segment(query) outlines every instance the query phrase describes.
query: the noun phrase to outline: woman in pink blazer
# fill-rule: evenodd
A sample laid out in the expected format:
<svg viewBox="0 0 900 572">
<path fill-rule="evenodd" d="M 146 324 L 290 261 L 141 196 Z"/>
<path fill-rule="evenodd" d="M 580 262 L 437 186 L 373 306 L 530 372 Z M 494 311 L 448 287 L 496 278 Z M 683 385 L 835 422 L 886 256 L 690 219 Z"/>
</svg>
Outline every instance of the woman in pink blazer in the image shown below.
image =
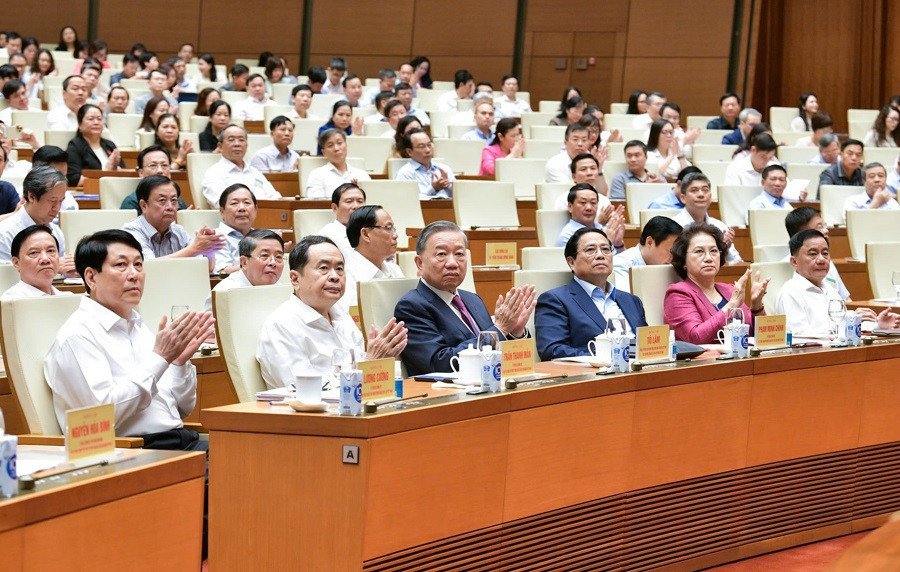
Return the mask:
<svg viewBox="0 0 900 572">
<path fill-rule="evenodd" d="M 673 328 L 677 339 L 697 344 L 717 344 L 716 332 L 724 327 L 727 313 L 732 309 L 741 308 L 744 314 L 744 321 L 752 326 L 754 316 L 764 313 L 763 299 L 769 279 L 761 281 L 759 272 L 752 281 L 749 268 L 734 285 L 715 282 L 715 278 L 725 259 L 728 250 L 720 230 L 710 224 L 695 224 L 686 228 L 672 246 L 672 265 L 683 281 L 670 285 L 666 292 L 664 303 L 664 321 Z M 748 281 L 751 289 L 751 307 L 747 306 L 744 302 Z"/>
</svg>

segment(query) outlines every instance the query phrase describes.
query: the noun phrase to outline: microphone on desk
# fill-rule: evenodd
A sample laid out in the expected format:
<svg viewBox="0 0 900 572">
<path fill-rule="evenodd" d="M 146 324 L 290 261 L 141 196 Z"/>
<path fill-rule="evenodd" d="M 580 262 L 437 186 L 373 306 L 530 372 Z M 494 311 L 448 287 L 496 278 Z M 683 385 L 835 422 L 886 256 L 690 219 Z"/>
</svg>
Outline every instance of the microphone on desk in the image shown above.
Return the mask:
<svg viewBox="0 0 900 572">
<path fill-rule="evenodd" d="M 421 394 L 403 398 L 393 398 L 377 401 L 369 401 L 364 404 L 364 413 L 376 413 L 379 407 L 390 404 L 393 404 L 406 401 L 428 397 L 428 393 Z"/>
</svg>

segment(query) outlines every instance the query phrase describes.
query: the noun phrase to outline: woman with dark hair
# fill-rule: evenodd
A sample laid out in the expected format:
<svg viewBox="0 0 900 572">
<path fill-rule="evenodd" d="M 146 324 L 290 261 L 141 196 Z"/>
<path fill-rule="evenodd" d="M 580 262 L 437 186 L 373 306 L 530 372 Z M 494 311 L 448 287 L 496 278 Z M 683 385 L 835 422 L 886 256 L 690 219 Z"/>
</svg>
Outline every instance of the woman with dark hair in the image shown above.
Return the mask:
<svg viewBox="0 0 900 572">
<path fill-rule="evenodd" d="M 394 144 L 389 158 L 408 158 L 403 149 L 403 139 L 406 133 L 410 130 L 416 128 L 422 129 L 423 127 L 419 119 L 414 115 L 407 115 L 398 122 L 394 135 Z"/>
<path fill-rule="evenodd" d="M 749 155 L 750 149 L 759 135 L 763 134 L 774 135 L 771 128 L 766 122 L 761 122 L 753 126 L 745 139 L 738 147 L 733 154 L 732 159 Z"/>
<path fill-rule="evenodd" d="M 893 148 L 900 147 L 900 117 L 900 110 L 890 105 L 883 106 L 874 122 L 872 130 L 866 135 L 863 141 L 864 146 Z"/>
<path fill-rule="evenodd" d="M 812 131 L 811 135 L 803 137 L 797 140 L 794 146 L 803 147 L 817 147 L 822 136 L 833 132 L 833 120 L 829 113 L 820 111 L 813 114 L 811 118 L 811 123 Z"/>
<path fill-rule="evenodd" d="M 112 171 L 126 167 L 114 142 L 101 138 L 104 125 L 102 112 L 97 106 L 90 104 L 84 104 L 77 112 L 78 129 L 75 136 L 69 143 L 67 148 L 68 160 L 67 180 L 70 187 L 81 187 L 84 183 L 83 170 L 88 169 Z"/>
<path fill-rule="evenodd" d="M 78 38 L 77 31 L 71 26 L 65 26 L 60 30 L 59 37 L 59 43 L 55 49 L 57 51 L 73 52 L 79 40 Z"/>
<path fill-rule="evenodd" d="M 155 132 L 158 120 L 161 115 L 168 113 L 169 105 L 164 96 L 157 96 L 149 99 L 145 107 L 141 124 L 139 131 L 149 132 Z"/>
<path fill-rule="evenodd" d="M 790 126 L 792 131 L 797 132 L 812 131 L 811 121 L 812 115 L 819 111 L 819 104 L 816 95 L 811 92 L 806 92 L 800 95 L 798 107 L 799 115 L 791 121 Z"/>
<path fill-rule="evenodd" d="M 171 170 L 185 169 L 187 165 L 187 155 L 194 151 L 192 142 L 187 139 L 183 142 L 180 141 L 180 137 L 178 120 L 176 116 L 168 113 L 160 116 L 156 124 L 155 139 L 154 144 L 165 148 L 169 153 L 172 158 L 170 165 Z"/>
<path fill-rule="evenodd" d="M 198 59 L 197 64 L 199 72 L 199 75 L 195 77 L 196 82 L 217 82 L 217 73 L 215 60 L 212 54 L 208 53 L 203 53 Z"/>
<path fill-rule="evenodd" d="M 43 89 L 43 78 L 47 76 L 57 76 L 58 74 L 52 53 L 48 50 L 44 49 L 40 49 L 34 58 L 28 71 L 22 80 L 26 85 L 26 89 L 29 98 L 38 98 L 42 97 Z"/>
<path fill-rule="evenodd" d="M 658 162 L 657 172 L 664 177 L 675 179 L 680 171 L 690 165 L 679 145 L 673 126 L 668 120 L 660 118 L 652 121 L 647 146 L 647 160 Z"/>
<path fill-rule="evenodd" d="M 139 56 L 139 62 L 141 69 L 135 74 L 135 78 L 140 79 L 147 79 L 152 71 L 160 67 L 159 61 L 156 54 L 151 51 L 145 51 Z"/>
<path fill-rule="evenodd" d="M 753 279 L 749 269 L 733 284 L 715 282 L 719 268 L 724 264 L 727 248 L 720 229 L 708 224 L 694 224 L 687 227 L 678 237 L 672 247 L 672 266 L 683 281 L 669 285 L 664 298 L 664 321 L 674 329 L 676 339 L 696 344 L 716 344 L 717 331 L 724 327 L 729 310 L 742 310 L 744 323 L 752 325 L 754 317 L 765 313 L 763 299 L 769 279 L 762 280 L 758 271 Z M 750 308 L 744 303 L 746 292 L 750 288 Z"/>
<path fill-rule="evenodd" d="M 500 158 L 522 158 L 525 147 L 525 142 L 518 124 L 514 118 L 504 118 L 497 123 L 493 140 L 482 150 L 482 158 L 479 175 L 495 175 L 495 161 Z"/>
<path fill-rule="evenodd" d="M 40 49 L 39 41 L 34 36 L 26 36 L 22 38 L 22 53 L 26 60 L 27 65 L 30 67 L 34 64 L 36 55 Z"/>
<path fill-rule="evenodd" d="M 273 53 L 269 51 L 263 51 L 259 56 L 257 65 L 260 67 L 265 67 L 267 63 L 270 58 L 274 57 Z"/>
<path fill-rule="evenodd" d="M 350 104 L 347 100 L 338 100 L 333 106 L 331 119 L 318 130 L 318 136 L 329 129 L 336 128 L 345 132 L 347 136 L 354 135 L 360 135 L 363 133 L 364 123 L 363 117 L 358 116 L 355 121 L 352 117 L 352 108 Z M 317 155 L 322 155 L 322 148 L 317 146 Z"/>
<path fill-rule="evenodd" d="M 215 151 L 218 145 L 218 137 L 222 130 L 230 124 L 232 115 L 231 108 L 229 104 L 225 101 L 220 99 L 212 103 L 209 108 L 209 116 L 210 120 L 205 128 L 199 135 L 200 151 L 209 152 Z"/>
<path fill-rule="evenodd" d="M 207 87 L 200 91 L 198 95 L 197 104 L 193 115 L 208 116 L 210 107 L 214 102 L 220 100 L 220 94 L 218 90 L 211 87 Z"/>
<path fill-rule="evenodd" d="M 82 59 L 87 56 L 88 48 L 88 41 L 80 40 L 75 43 L 73 50 L 73 59 Z"/>
<path fill-rule="evenodd" d="M 585 106 L 584 100 L 578 95 L 567 100 L 562 106 L 562 108 L 558 115 L 549 122 L 550 125 L 565 126 L 578 122 L 582 117 Z"/>
<path fill-rule="evenodd" d="M 581 91 L 575 86 L 570 85 L 566 87 L 560 100 L 559 113 L 563 113 L 565 105 L 568 100 L 574 97 L 582 97 Z"/>
<path fill-rule="evenodd" d="M 639 89 L 633 92 L 629 97 L 628 108 L 626 112 L 628 114 L 635 115 L 639 115 L 647 112 L 647 106 L 646 101 L 647 97 L 647 93 Z"/>
<path fill-rule="evenodd" d="M 272 55 L 265 64 L 264 74 L 265 78 L 266 89 L 269 94 L 273 94 L 273 85 L 280 83 L 291 83 L 285 76 L 285 69 L 281 58 Z"/>
<path fill-rule="evenodd" d="M 410 64 L 413 68 L 413 72 L 412 85 L 414 89 L 422 88 L 429 89 L 432 87 L 433 83 L 430 73 L 430 60 L 424 56 L 419 56 L 411 60 Z"/>
</svg>

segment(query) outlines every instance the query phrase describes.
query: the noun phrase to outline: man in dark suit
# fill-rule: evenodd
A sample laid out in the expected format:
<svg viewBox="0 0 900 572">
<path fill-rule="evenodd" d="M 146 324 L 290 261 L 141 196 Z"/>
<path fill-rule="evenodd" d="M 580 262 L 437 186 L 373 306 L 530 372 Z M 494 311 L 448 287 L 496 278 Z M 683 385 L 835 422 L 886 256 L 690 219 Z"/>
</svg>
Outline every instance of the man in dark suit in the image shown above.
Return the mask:
<svg viewBox="0 0 900 572">
<path fill-rule="evenodd" d="M 555 358 L 590 355 L 587 346 L 588 342 L 607 329 L 607 319 L 626 318 L 628 332 L 633 333 L 638 327 L 647 326 L 642 301 L 635 296 L 617 289 L 607 281 L 613 270 L 613 248 L 607 236 L 602 230 L 586 227 L 575 232 L 566 245 L 564 251 L 568 265 L 575 275 L 570 283 L 546 292 L 539 296 L 535 316 L 535 332 L 538 352 L 542 360 L 551 360 Z"/>
<path fill-rule="evenodd" d="M 745 108 L 740 112 L 738 126 L 733 132 L 724 136 L 722 140 L 722 144 L 727 145 L 738 145 L 742 144 L 754 126 L 762 121 L 762 114 L 753 108 Z"/>
<path fill-rule="evenodd" d="M 416 262 L 421 278 L 417 288 L 404 295 L 396 306 L 394 315 L 398 321 L 404 321 L 408 331 L 408 343 L 401 356 L 409 375 L 450 371 L 450 359 L 470 344 L 476 345 L 478 331 L 496 331 L 500 340 L 528 337 L 526 325 L 535 305 L 535 288 L 531 285 L 512 289 L 496 303 L 493 321 L 482 299 L 476 294 L 458 289 L 466 276 L 467 262 L 467 238 L 456 224 L 446 221 L 437 221 L 426 226 L 416 239 Z"/>
</svg>

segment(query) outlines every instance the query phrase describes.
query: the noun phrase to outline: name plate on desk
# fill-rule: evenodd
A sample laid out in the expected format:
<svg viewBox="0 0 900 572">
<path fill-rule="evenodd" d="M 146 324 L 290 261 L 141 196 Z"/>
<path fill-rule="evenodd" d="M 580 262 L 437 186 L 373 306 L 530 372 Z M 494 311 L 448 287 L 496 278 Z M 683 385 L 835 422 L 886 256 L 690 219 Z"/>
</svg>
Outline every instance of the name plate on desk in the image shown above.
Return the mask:
<svg viewBox="0 0 900 572">
<path fill-rule="evenodd" d="M 115 447 L 115 413 L 113 404 L 106 404 L 70 410 L 66 411 L 66 432 L 65 441 L 67 460 L 71 462 L 88 458 L 114 454 Z"/>
<path fill-rule="evenodd" d="M 501 374 L 503 378 L 515 377 L 534 373 L 535 353 L 534 338 L 527 338 L 519 340 L 510 340 L 501 342 Z"/>
<path fill-rule="evenodd" d="M 363 376 L 362 391 L 362 402 L 380 399 L 395 397 L 394 377 L 395 371 L 395 361 L 392 357 L 382 359 L 358 362 L 358 366 L 362 372 Z"/>
<path fill-rule="evenodd" d="M 488 242 L 486 245 L 486 266 L 515 266 L 517 263 L 517 243 L 513 242 L 495 242 L 497 243 Z"/>
<path fill-rule="evenodd" d="M 668 361 L 670 358 L 668 342 L 670 326 L 666 325 L 656 326 L 638 327 L 636 333 L 637 355 L 637 360 L 643 363 L 658 361 Z"/>
<path fill-rule="evenodd" d="M 774 315 L 772 316 L 759 316 L 755 317 L 755 325 L 756 347 L 761 349 L 787 346 L 787 340 L 786 315 Z"/>
</svg>

